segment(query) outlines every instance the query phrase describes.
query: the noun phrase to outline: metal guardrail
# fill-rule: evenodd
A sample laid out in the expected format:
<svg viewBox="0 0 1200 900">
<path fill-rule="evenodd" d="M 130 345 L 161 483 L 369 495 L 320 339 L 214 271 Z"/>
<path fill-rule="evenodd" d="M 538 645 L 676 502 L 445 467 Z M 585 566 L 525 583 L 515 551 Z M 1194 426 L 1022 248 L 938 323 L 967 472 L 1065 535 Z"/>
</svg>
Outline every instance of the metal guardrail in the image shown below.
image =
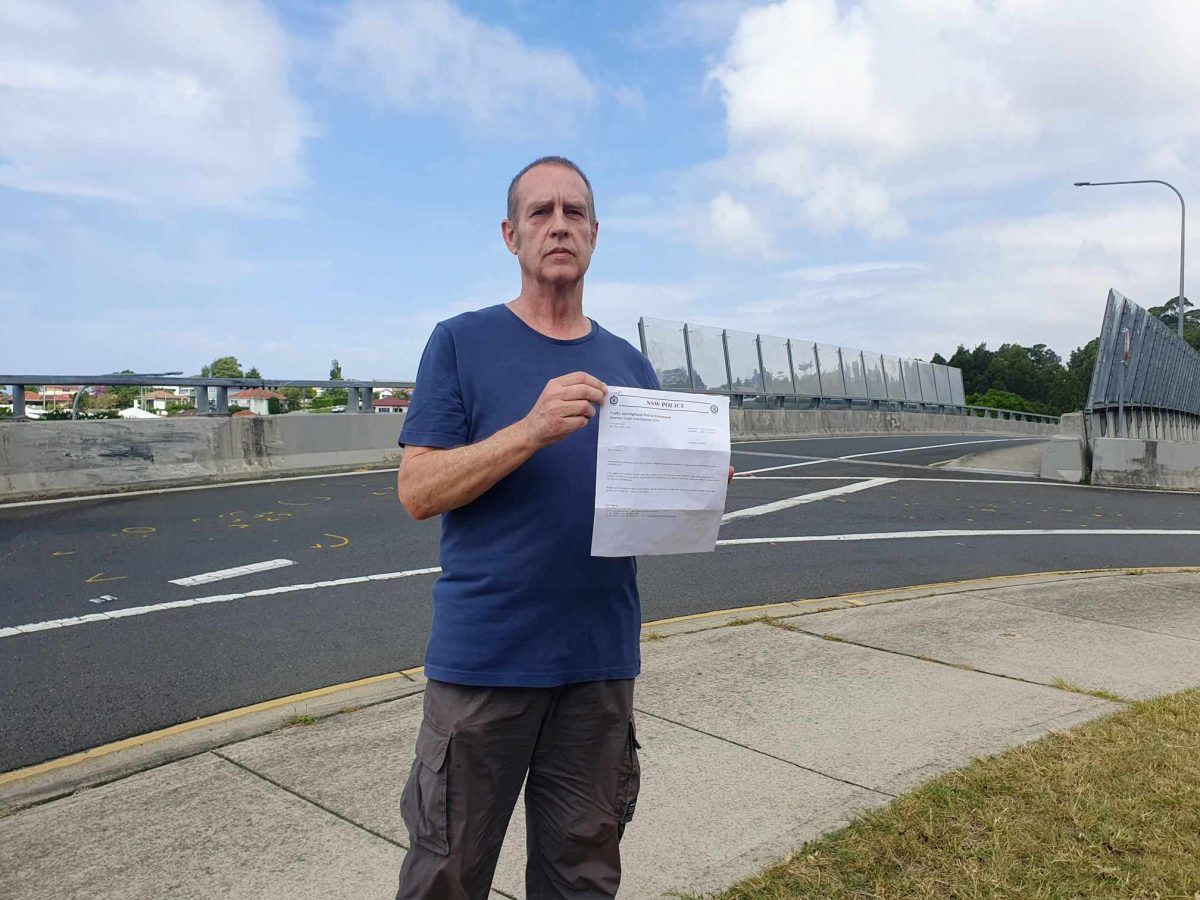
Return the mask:
<svg viewBox="0 0 1200 900">
<path fill-rule="evenodd" d="M 1139 436 L 1156 436 L 1163 431 L 1177 430 L 1179 425 L 1171 417 L 1188 417 L 1195 425 L 1194 417 L 1200 417 L 1200 353 L 1178 337 L 1165 323 L 1117 291 L 1109 290 L 1087 403 L 1086 412 L 1099 424 L 1101 436 L 1110 431 L 1118 436 L 1130 436 L 1131 430 Z"/>
<path fill-rule="evenodd" d="M 760 405 L 775 408 L 861 407 L 936 412 L 1057 424 L 1058 417 L 966 405 L 961 370 L 949 366 L 815 342 L 644 317 L 639 320 L 640 347 L 653 366 L 664 389 L 730 395 L 735 405 Z"/>
<path fill-rule="evenodd" d="M 25 390 L 27 385 L 65 385 L 78 386 L 73 406 L 73 419 L 79 396 L 85 388 L 95 386 L 194 387 L 207 389 L 195 391 L 196 412 L 200 415 L 229 415 L 229 389 L 308 387 L 347 390 L 346 413 L 369 412 L 373 409 L 373 390 L 387 388 L 413 389 L 412 381 L 327 380 L 176 377 L 172 375 L 134 375 L 113 373 L 102 375 L 0 375 L 0 385 L 8 385 L 12 394 L 12 415 L 17 418 L 25 417 Z M 211 404 L 208 389 L 215 391 Z"/>
</svg>

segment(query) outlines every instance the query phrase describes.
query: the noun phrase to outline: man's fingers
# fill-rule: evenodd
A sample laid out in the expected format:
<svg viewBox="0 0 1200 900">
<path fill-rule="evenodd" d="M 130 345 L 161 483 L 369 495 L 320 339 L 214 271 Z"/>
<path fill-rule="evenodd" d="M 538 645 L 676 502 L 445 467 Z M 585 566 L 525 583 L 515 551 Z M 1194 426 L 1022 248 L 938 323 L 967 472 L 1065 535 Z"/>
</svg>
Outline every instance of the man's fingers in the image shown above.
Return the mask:
<svg viewBox="0 0 1200 900">
<path fill-rule="evenodd" d="M 596 407 L 590 402 L 583 400 L 577 400 L 564 403 L 564 417 L 570 417 L 581 416 L 591 419 L 596 413 Z"/>
<path fill-rule="evenodd" d="M 559 398 L 565 401 L 584 400 L 594 403 L 601 403 L 604 399 L 604 392 L 590 384 L 579 383 L 562 388 Z"/>
<path fill-rule="evenodd" d="M 585 372 L 579 371 L 563 376 L 557 380 L 560 385 L 564 386 L 580 384 L 585 384 L 597 389 L 605 393 L 607 392 L 607 385 L 603 382 L 591 375 Z"/>
</svg>

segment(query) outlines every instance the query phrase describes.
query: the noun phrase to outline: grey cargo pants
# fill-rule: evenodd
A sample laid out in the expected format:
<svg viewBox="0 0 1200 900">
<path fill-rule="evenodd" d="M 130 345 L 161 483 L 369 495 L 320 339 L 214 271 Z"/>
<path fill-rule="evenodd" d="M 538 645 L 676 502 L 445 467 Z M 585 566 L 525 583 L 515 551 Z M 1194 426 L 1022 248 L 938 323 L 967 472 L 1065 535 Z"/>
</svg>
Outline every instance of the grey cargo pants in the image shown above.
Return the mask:
<svg viewBox="0 0 1200 900">
<path fill-rule="evenodd" d="M 429 680 L 424 699 L 424 718 L 417 739 L 415 760 L 400 803 L 411 845 L 402 864 L 397 900 L 486 900 L 509 820 L 524 781 L 527 830 L 526 900 L 614 898 L 621 878 L 619 841 L 635 807 L 641 778 L 632 712 L 633 680 L 587 682 L 554 688 L 501 688 L 464 686 Z"/>
</svg>

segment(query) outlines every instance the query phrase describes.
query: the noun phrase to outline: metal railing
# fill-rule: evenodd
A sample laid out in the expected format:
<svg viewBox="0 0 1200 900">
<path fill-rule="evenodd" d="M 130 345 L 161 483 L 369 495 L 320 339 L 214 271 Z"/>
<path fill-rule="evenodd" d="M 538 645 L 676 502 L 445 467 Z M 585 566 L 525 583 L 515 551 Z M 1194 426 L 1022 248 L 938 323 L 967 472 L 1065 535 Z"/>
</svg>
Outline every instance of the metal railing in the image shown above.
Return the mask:
<svg viewBox="0 0 1200 900">
<path fill-rule="evenodd" d="M 935 412 L 1057 424 L 1059 417 L 968 405 L 965 401 L 961 369 L 944 365 L 816 342 L 643 317 L 639 321 L 640 347 L 653 366 L 664 389 L 730 395 L 735 406 L 754 405 L 778 408 L 862 407 Z"/>
<path fill-rule="evenodd" d="M 92 386 L 195 387 L 195 407 L 197 415 L 229 415 L 229 389 L 244 389 L 317 388 L 347 390 L 346 413 L 372 412 L 375 389 L 413 389 L 414 383 L 410 381 L 326 380 L 175 377 L 168 375 L 144 375 L 108 374 L 103 375 L 0 375 L 0 384 L 9 386 L 12 396 L 12 417 L 24 419 L 26 412 L 25 390 L 27 385 L 66 385 L 77 387 L 72 406 L 72 418 L 76 418 L 79 399 L 85 389 Z M 181 394 L 180 401 L 189 399 Z"/>
<path fill-rule="evenodd" d="M 1086 409 L 1093 428 L 1099 436 L 1113 436 L 1197 440 L 1200 422 L 1200 353 L 1178 337 L 1159 319 L 1117 291 L 1109 290 Z"/>
</svg>

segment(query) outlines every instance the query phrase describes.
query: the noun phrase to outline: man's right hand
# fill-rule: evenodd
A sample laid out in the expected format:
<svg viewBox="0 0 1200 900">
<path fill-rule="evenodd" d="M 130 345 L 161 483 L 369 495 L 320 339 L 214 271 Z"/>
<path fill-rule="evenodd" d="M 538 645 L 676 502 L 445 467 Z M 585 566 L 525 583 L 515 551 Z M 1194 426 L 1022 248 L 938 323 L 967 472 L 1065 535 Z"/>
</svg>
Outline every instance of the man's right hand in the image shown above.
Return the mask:
<svg viewBox="0 0 1200 900">
<path fill-rule="evenodd" d="M 596 378 L 584 372 L 575 372 L 549 381 L 535 404 L 521 424 L 531 442 L 539 449 L 554 443 L 585 427 L 590 419 L 596 415 L 598 404 L 602 403 L 607 392 L 607 386 Z"/>
</svg>

